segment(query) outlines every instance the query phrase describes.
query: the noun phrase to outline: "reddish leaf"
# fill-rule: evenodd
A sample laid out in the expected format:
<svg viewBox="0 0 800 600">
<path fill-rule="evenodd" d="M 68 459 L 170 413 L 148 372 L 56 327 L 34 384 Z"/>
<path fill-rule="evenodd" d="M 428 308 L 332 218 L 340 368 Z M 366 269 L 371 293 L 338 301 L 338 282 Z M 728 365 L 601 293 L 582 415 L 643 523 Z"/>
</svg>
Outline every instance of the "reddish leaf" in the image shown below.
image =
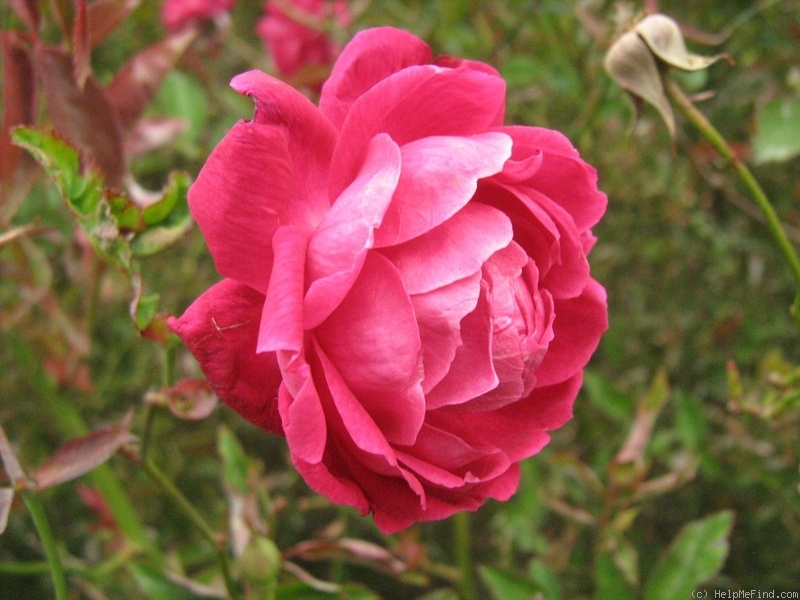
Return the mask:
<svg viewBox="0 0 800 600">
<path fill-rule="evenodd" d="M 141 2 L 141 0 L 96 0 L 88 5 L 88 20 L 89 28 L 90 48 L 94 48 L 130 14 Z"/>
<path fill-rule="evenodd" d="M 119 424 L 99 429 L 88 434 L 71 440 L 61 447 L 31 475 L 40 490 L 77 478 L 90 471 L 106 461 L 117 452 L 120 448 L 136 439 L 130 431 L 132 413 L 129 413 Z"/>
<path fill-rule="evenodd" d="M 20 482 L 26 482 L 26 477 L 19 463 L 8 439 L 1 425 L 0 426 L 0 457 L 5 471 L 13 485 L 15 485 Z"/>
<path fill-rule="evenodd" d="M 73 0 L 50 0 L 50 4 L 53 12 L 60 27 L 63 37 L 68 39 L 71 35 L 73 27 L 74 9 Z"/>
<path fill-rule="evenodd" d="M 11 507 L 14 495 L 14 488 L 0 488 L 0 535 L 4 532 L 6 528 Z"/>
<path fill-rule="evenodd" d="M 14 215 L 18 206 L 27 194 L 38 171 L 37 165 L 29 154 L 11 143 L 9 130 L 15 126 L 33 124 L 36 112 L 36 89 L 33 62 L 29 51 L 20 32 L 9 31 L 0 33 L 0 55 L 3 67 L 2 78 L 2 105 L 3 109 L 2 128 L 0 132 L 0 224 L 6 225 Z"/>
<path fill-rule="evenodd" d="M 164 78 L 174 66 L 197 35 L 195 29 L 188 29 L 173 34 L 165 39 L 150 46 L 133 57 L 117 74 L 108 89 L 111 101 L 117 110 L 125 127 L 129 127 L 136 121 L 155 95 Z"/>
<path fill-rule="evenodd" d="M 363 540 L 344 538 L 344 539 L 328 541 L 322 540 L 311 540 L 302 542 L 287 550 L 284 554 L 286 558 L 299 558 L 310 561 L 319 560 L 326 560 L 332 557 L 337 556 L 361 564 L 367 564 L 377 569 L 399 574 L 405 570 L 405 564 L 384 548 L 375 544 Z"/>
<path fill-rule="evenodd" d="M 76 13 L 74 26 L 72 34 L 72 42 L 73 50 L 72 54 L 73 70 L 74 79 L 79 89 L 83 89 L 86 81 L 92 72 L 91 67 L 91 50 L 89 33 L 88 14 L 86 0 L 76 0 Z"/>
<path fill-rule="evenodd" d="M 116 531 L 119 529 L 114 515 L 102 494 L 97 490 L 88 486 L 78 484 L 76 489 L 81 500 L 97 517 L 96 521 L 90 525 L 90 528 L 95 531 L 105 530 L 110 531 Z"/>
<path fill-rule="evenodd" d="M 71 56 L 57 48 L 38 44 L 35 51 L 35 64 L 46 94 L 48 114 L 57 133 L 67 138 L 94 159 L 102 171 L 107 186 L 119 188 L 126 170 L 123 153 L 122 130 L 119 117 L 109 98 L 108 93 L 92 74 L 87 78 L 83 90 L 78 87 L 73 76 Z"/>
<path fill-rule="evenodd" d="M 188 121 L 182 118 L 172 117 L 144 117 L 136 122 L 125 139 L 127 156 L 134 157 L 142 155 L 152 150 L 166 145 L 172 142 L 188 128 Z"/>
<path fill-rule="evenodd" d="M 37 0 L 10 0 L 10 6 L 25 23 L 29 31 L 33 36 L 37 36 L 39 27 L 40 17 Z"/>
</svg>

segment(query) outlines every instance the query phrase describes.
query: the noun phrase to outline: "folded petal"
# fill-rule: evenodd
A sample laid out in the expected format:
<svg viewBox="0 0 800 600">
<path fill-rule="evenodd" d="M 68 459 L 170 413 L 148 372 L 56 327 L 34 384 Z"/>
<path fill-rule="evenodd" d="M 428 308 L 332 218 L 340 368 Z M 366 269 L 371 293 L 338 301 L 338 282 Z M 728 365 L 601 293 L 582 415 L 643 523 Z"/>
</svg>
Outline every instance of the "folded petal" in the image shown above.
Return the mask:
<svg viewBox="0 0 800 600">
<path fill-rule="evenodd" d="M 511 138 L 495 132 L 461 137 L 447 136 L 433 136 L 414 141 L 402 146 L 402 170 L 396 193 L 382 224 L 376 232 L 376 247 L 399 244 L 425 233 L 446 220 L 466 205 L 475 193 L 479 179 L 493 175 L 501 171 L 505 162 L 511 155 Z"/>
<path fill-rule="evenodd" d="M 320 101 L 320 110 L 337 128 L 341 128 L 354 101 L 377 83 L 394 73 L 407 67 L 428 64 L 432 57 L 431 50 L 425 42 L 405 31 L 390 27 L 380 27 L 361 31 L 347 44 L 334 65 L 331 75 L 323 86 Z"/>
<path fill-rule="evenodd" d="M 259 334 L 257 352 L 280 351 L 301 352 L 303 344 L 303 306 L 305 258 L 309 235 L 305 229 L 291 226 L 282 226 L 273 237 L 273 250 L 275 258 L 275 264 L 263 308 Z"/>
<path fill-rule="evenodd" d="M 504 104 L 505 84 L 502 79 L 479 71 L 463 69 L 449 69 L 432 66 L 418 66 L 406 68 L 377 83 L 354 102 L 341 129 L 340 141 L 332 158 L 330 189 L 332 197 L 336 197 L 352 180 L 360 166 L 367 142 L 379 132 L 386 132 L 401 146 L 413 141 L 432 136 L 468 136 L 483 133 L 492 125 L 499 109 Z"/>
<path fill-rule="evenodd" d="M 314 330 L 317 340 L 348 386 L 392 443 L 412 444 L 424 419 L 425 405 L 421 387 L 422 373 L 421 343 L 411 303 L 398 273 L 389 261 L 374 252 L 369 252 L 358 277 L 345 298 L 325 322 Z"/>
<path fill-rule="evenodd" d="M 313 328 L 327 318 L 348 292 L 360 270 L 368 249 L 373 246 L 374 231 L 382 222 L 385 212 L 391 201 L 400 175 L 400 150 L 387 134 L 379 134 L 370 143 L 364 165 L 354 181 L 335 202 L 326 214 L 311 238 L 308 248 L 307 278 L 311 283 L 305 297 L 304 308 L 305 329 Z"/>
<path fill-rule="evenodd" d="M 277 79 L 257 70 L 252 70 L 233 77 L 230 86 L 240 93 L 254 98 L 256 105 L 254 122 L 276 126 L 285 130 L 293 168 L 292 186 L 292 201 L 283 223 L 316 226 L 330 204 L 327 193 L 328 172 L 338 133 L 328 119 L 301 93 Z"/>
<path fill-rule="evenodd" d="M 167 324 L 184 342 L 200 363 L 201 368 L 219 398 L 249 421 L 276 434 L 284 434 L 278 410 L 277 393 L 282 378 L 274 353 L 256 353 L 260 317 L 264 300 L 264 295 L 249 287 L 229 279 L 225 279 L 210 288 L 191 305 L 180 318 L 170 317 Z"/>
<path fill-rule="evenodd" d="M 443 379 L 449 370 L 458 348 L 462 345 L 461 326 L 462 319 L 476 308 L 480 290 L 481 273 L 477 272 L 472 275 L 442 287 L 424 293 L 411 295 L 411 300 L 417 320 L 422 345 L 424 377 L 423 390 L 426 394 Z"/>
<path fill-rule="evenodd" d="M 462 345 L 458 347 L 454 359 L 446 376 L 426 396 L 428 411 L 444 406 L 462 404 L 495 388 L 499 381 L 494 369 L 492 355 L 492 324 L 491 309 L 485 282 L 482 287 L 476 308 L 462 320 L 461 327 Z"/>
<path fill-rule="evenodd" d="M 585 366 L 599 343 L 600 338 L 608 326 L 607 303 L 605 289 L 591 278 L 582 294 L 576 298 L 559 300 L 555 299 L 554 305 L 555 319 L 553 323 L 554 337 L 542 362 L 535 372 L 538 387 L 548 386 L 564 381 L 573 376 Z"/>
<path fill-rule="evenodd" d="M 286 132 L 276 127 L 246 122 L 238 122 L 212 152 L 189 191 L 188 200 L 191 211 L 202 232 L 219 272 L 223 275 L 241 282 L 265 294 L 272 268 L 272 236 L 280 224 L 291 198 L 292 180 L 292 168 Z"/>
<path fill-rule="evenodd" d="M 516 154 L 541 156 L 541 165 L 527 181 L 520 181 L 524 186 L 534 188 L 553 200 L 570 214 L 580 232 L 596 224 L 604 213 L 607 205 L 607 196 L 597 189 L 597 171 L 581 159 L 578 152 L 563 134 L 546 128 L 513 126 L 497 129 L 513 137 Z"/>
<path fill-rule="evenodd" d="M 409 293 L 418 294 L 442 287 L 480 271 L 484 262 L 493 254 L 510 243 L 513 236 L 512 224 L 508 217 L 498 210 L 480 203 L 469 203 L 451 218 L 424 234 L 400 245 L 381 249 L 381 253 L 392 261 L 397 268 Z"/>
</svg>

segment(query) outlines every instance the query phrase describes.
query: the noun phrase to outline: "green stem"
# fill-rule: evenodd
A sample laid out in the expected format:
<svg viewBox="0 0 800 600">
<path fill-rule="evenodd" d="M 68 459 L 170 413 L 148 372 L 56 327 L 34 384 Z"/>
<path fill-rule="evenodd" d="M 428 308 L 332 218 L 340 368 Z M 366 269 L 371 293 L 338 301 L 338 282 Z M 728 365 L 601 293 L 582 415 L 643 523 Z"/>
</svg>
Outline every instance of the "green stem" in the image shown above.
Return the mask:
<svg viewBox="0 0 800 600">
<path fill-rule="evenodd" d="M 459 591 L 461 600 L 477 600 L 472 560 L 471 519 L 471 514 L 467 512 L 459 512 L 453 516 L 455 552 L 458 568 L 460 572 L 459 585 Z"/>
<path fill-rule="evenodd" d="M 228 595 L 232 598 L 237 598 L 236 586 L 231 573 L 228 555 L 216 532 L 168 477 L 151 461 L 145 460 L 141 463 L 145 471 L 151 478 L 197 528 L 205 539 L 215 548 Z"/>
<path fill-rule="evenodd" d="M 20 494 L 32 518 L 42 543 L 46 555 L 48 566 L 53 582 L 56 600 L 66 600 L 68 596 L 65 572 L 60 559 L 54 536 L 40 499 L 36 494 L 28 490 L 21 490 Z"/>
<path fill-rule="evenodd" d="M 798 286 L 798 293 L 792 307 L 792 314 L 800 328 L 800 261 L 772 205 L 762 188 L 749 169 L 734 152 L 725 139 L 703 113 L 699 111 L 675 81 L 667 76 L 665 83 L 667 93 L 673 103 L 701 134 L 720 154 L 731 166 L 765 218 L 767 226 L 789 265 Z"/>
</svg>

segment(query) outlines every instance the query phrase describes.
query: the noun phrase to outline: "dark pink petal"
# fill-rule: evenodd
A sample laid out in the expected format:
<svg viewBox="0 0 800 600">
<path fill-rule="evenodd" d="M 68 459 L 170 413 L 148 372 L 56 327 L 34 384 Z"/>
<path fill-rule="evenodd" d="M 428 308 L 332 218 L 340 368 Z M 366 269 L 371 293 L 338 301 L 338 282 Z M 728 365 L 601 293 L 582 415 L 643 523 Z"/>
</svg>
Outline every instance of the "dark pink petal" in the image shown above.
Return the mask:
<svg viewBox="0 0 800 600">
<path fill-rule="evenodd" d="M 493 254 L 510 243 L 513 235 L 512 224 L 508 217 L 497 209 L 478 203 L 469 203 L 455 215 L 427 233 L 401 245 L 381 249 L 382 253 L 395 264 L 409 293 L 418 294 L 442 287 L 480 271 L 484 262 Z"/>
<path fill-rule="evenodd" d="M 309 242 L 307 260 L 307 278 L 311 283 L 305 297 L 304 309 L 305 329 L 311 329 L 327 318 L 348 292 L 359 272 L 368 250 L 373 245 L 374 231 L 381 223 L 385 212 L 391 201 L 400 176 L 401 157 L 399 148 L 386 134 L 379 134 L 370 143 L 364 165 L 354 181 L 333 204 L 317 228 Z"/>
<path fill-rule="evenodd" d="M 285 130 L 288 142 L 288 150 L 293 164 L 293 202 L 287 214 L 287 223 L 316 225 L 330 205 L 327 194 L 329 165 L 338 134 L 333 126 L 305 96 L 285 83 L 258 70 L 252 70 L 233 77 L 231 87 L 240 93 L 254 98 L 256 105 L 254 122 L 276 126 Z"/>
<path fill-rule="evenodd" d="M 286 132 L 281 128 L 249 122 L 238 122 L 222 140 L 211 154 L 188 195 L 190 209 L 204 236 L 220 273 L 266 293 L 272 267 L 272 237 L 279 226 L 291 200 L 292 188 L 292 163 L 288 152 Z"/>
<path fill-rule="evenodd" d="M 359 510 L 364 517 L 369 511 L 369 504 L 360 485 L 353 478 L 346 463 L 341 457 L 335 447 L 330 446 L 324 455 L 322 461 L 311 463 L 292 455 L 295 466 L 300 474 L 311 488 L 330 499 L 332 502 L 352 506 Z"/>
<path fill-rule="evenodd" d="M 464 317 L 475 309 L 480 291 L 481 273 L 477 272 L 470 276 L 434 290 L 420 294 L 410 295 L 417 320 L 422 346 L 424 375 L 423 390 L 426 394 L 443 379 L 450 368 L 458 348 L 462 343 L 461 322 Z"/>
<path fill-rule="evenodd" d="M 444 406 L 464 403 L 493 389 L 499 382 L 493 366 L 491 346 L 492 328 L 491 309 L 484 283 L 476 308 L 462 320 L 461 333 L 463 343 L 457 350 L 447 375 L 426 396 L 428 411 Z"/>
<path fill-rule="evenodd" d="M 535 373 L 537 380 L 537 387 L 547 386 L 564 381 L 573 376 L 584 367 L 595 350 L 602 334 L 607 330 L 608 322 L 606 292 L 600 284 L 591 278 L 582 294 L 576 298 L 560 300 L 556 298 L 554 303 L 555 320 L 553 324 L 554 337 L 541 364 Z"/>
<path fill-rule="evenodd" d="M 184 342 L 198 360 L 201 368 L 219 398 L 249 421 L 274 433 L 283 434 L 277 403 L 277 390 L 282 378 L 274 353 L 256 353 L 256 346 L 264 296 L 251 288 L 226 278 L 208 290 L 193 303 L 180 318 L 170 317 L 168 325 Z"/>
<path fill-rule="evenodd" d="M 499 130 L 511 136 L 514 140 L 515 151 L 525 155 L 541 155 L 541 165 L 528 181 L 520 181 L 520 184 L 537 190 L 550 198 L 569 213 L 579 231 L 583 231 L 597 223 L 605 211 L 607 203 L 607 196 L 597 189 L 597 171 L 581 159 L 578 152 L 563 134 L 549 129 L 536 127 L 504 127 Z"/>
<path fill-rule="evenodd" d="M 432 57 L 431 50 L 425 42 L 405 31 L 389 27 L 381 27 L 361 31 L 347 44 L 334 65 L 331 75 L 323 86 L 320 101 L 320 109 L 337 128 L 341 128 L 353 102 L 376 84 L 396 72 L 408 67 L 428 64 Z"/>
<path fill-rule="evenodd" d="M 341 129 L 341 140 L 332 159 L 330 188 L 332 196 L 337 196 L 352 180 L 361 163 L 367 142 L 378 132 L 386 132 L 401 146 L 413 141 L 432 136 L 468 136 L 483 133 L 490 127 L 505 99 L 505 82 L 500 78 L 473 70 L 445 69 L 432 66 L 419 66 L 407 68 L 377 83 L 354 102 Z"/>
<path fill-rule="evenodd" d="M 427 423 L 431 425 L 450 432 L 462 439 L 467 444 L 480 446 L 491 445 L 504 452 L 512 462 L 521 460 L 539 452 L 550 440 L 549 431 L 560 427 L 571 418 L 573 404 L 582 382 L 582 372 L 578 372 L 573 377 L 559 384 L 535 389 L 528 397 L 499 409 L 486 412 L 465 412 L 458 406 L 448 407 L 428 413 Z"/>
<path fill-rule="evenodd" d="M 291 226 L 283 226 L 276 231 L 272 239 L 275 263 L 263 309 L 258 340 L 257 352 L 280 351 L 301 352 L 303 344 L 303 303 L 305 259 L 309 233 L 303 229 Z M 290 390 L 295 393 L 295 389 Z"/>
<path fill-rule="evenodd" d="M 162 6 L 161 18 L 166 28 L 170 30 L 176 30 L 194 22 L 211 19 L 231 10 L 235 0 L 166 0 Z"/>
<path fill-rule="evenodd" d="M 511 139 L 501 134 L 487 133 L 468 137 L 433 136 L 411 142 L 401 147 L 402 161 L 402 170 L 394 199 L 381 226 L 376 232 L 376 247 L 395 245 L 410 240 L 436 227 L 464 207 L 473 196 L 477 188 L 478 180 L 500 172 L 511 153 Z"/>
<path fill-rule="evenodd" d="M 320 462 L 324 454 L 328 437 L 328 431 L 327 424 L 321 401 L 310 373 L 304 379 L 298 390 L 295 394 L 291 394 L 285 381 L 279 388 L 278 401 L 279 409 L 287 442 L 293 457 L 308 463 L 313 464 Z"/>
<path fill-rule="evenodd" d="M 421 343 L 411 303 L 398 273 L 388 260 L 374 253 L 369 253 L 358 277 L 345 298 L 328 319 L 314 331 L 321 346 L 353 393 L 392 443 L 411 444 L 416 437 L 425 415 L 425 402 L 421 387 L 422 373 Z"/>
</svg>

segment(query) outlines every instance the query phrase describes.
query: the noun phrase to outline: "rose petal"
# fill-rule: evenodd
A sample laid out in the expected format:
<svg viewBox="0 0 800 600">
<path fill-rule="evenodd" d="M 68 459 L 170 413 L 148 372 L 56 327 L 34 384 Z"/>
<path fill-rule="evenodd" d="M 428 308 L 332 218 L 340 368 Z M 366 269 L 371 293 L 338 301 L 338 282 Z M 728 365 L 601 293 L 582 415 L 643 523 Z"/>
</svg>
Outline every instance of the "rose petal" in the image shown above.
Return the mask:
<svg viewBox="0 0 800 600">
<path fill-rule="evenodd" d="M 554 337 L 541 364 L 535 373 L 537 380 L 537 387 L 552 385 L 568 379 L 583 368 L 597 347 L 601 336 L 606 331 L 608 324 L 606 292 L 600 284 L 591 278 L 582 294 L 576 298 L 562 300 L 556 299 L 554 305 L 555 319 L 553 325 Z"/>
<path fill-rule="evenodd" d="M 341 374 L 344 380 L 382 430 L 391 443 L 412 444 L 424 419 L 425 405 L 421 387 L 422 373 L 421 345 L 412 306 L 399 275 L 388 260 L 374 253 L 369 253 L 358 277 L 347 295 L 331 316 L 314 331 L 321 347 Z"/>
<path fill-rule="evenodd" d="M 341 137 L 332 160 L 330 188 L 332 197 L 336 197 L 349 184 L 360 165 L 367 142 L 377 133 L 386 132 L 401 146 L 413 141 L 432 136 L 467 136 L 484 133 L 493 122 L 500 107 L 504 105 L 505 83 L 501 78 L 473 70 L 447 69 L 431 66 L 408 67 L 377 83 L 355 101 L 341 129 Z"/>
<path fill-rule="evenodd" d="M 480 203 L 469 203 L 455 215 L 427 233 L 401 245 L 381 249 L 381 253 L 392 261 L 397 268 L 409 293 L 418 294 L 442 287 L 479 271 L 486 260 L 495 252 L 507 246 L 512 241 L 513 233 L 511 221 L 500 211 Z"/>
<path fill-rule="evenodd" d="M 462 345 L 461 322 L 464 317 L 475 309 L 480 291 L 481 273 L 477 272 L 470 276 L 447 285 L 425 293 L 412 295 L 411 299 L 414 309 L 420 334 L 423 356 L 423 365 L 425 377 L 423 381 L 423 390 L 426 394 L 447 375 L 458 348 Z"/>
<path fill-rule="evenodd" d="M 229 279 L 225 279 L 207 290 L 184 313 L 180 318 L 170 317 L 167 324 L 184 342 L 199 362 L 202 370 L 219 398 L 249 421 L 276 434 L 283 434 L 276 396 L 281 376 L 274 353 L 255 353 L 264 296 L 253 289 Z"/>
<path fill-rule="evenodd" d="M 327 193 L 328 170 L 338 134 L 332 125 L 307 98 L 298 91 L 277 79 L 257 70 L 252 70 L 233 77 L 231 87 L 240 93 L 254 98 L 256 105 L 254 122 L 278 126 L 285 129 L 288 141 L 288 150 L 293 164 L 293 201 L 288 211 L 286 223 L 317 225 L 330 204 Z"/>
<path fill-rule="evenodd" d="M 487 295 L 486 284 L 482 282 L 482 288 L 476 308 L 462 320 L 461 333 L 463 344 L 457 349 L 454 359 L 446 376 L 426 396 L 428 411 L 444 406 L 464 403 L 494 388 L 499 382 L 493 366 L 491 347 L 492 324 L 491 309 Z"/>
<path fill-rule="evenodd" d="M 306 375 L 299 389 L 295 394 L 291 394 L 285 381 L 280 387 L 278 397 L 279 409 L 287 441 L 293 457 L 311 464 L 319 463 L 322 459 L 325 451 L 327 439 L 327 423 L 319 395 L 315 387 L 313 379 L 306 370 Z"/>
<path fill-rule="evenodd" d="M 272 237 L 280 225 L 291 199 L 292 190 L 292 166 L 286 134 L 281 128 L 248 122 L 238 122 L 213 151 L 188 194 L 190 209 L 202 232 L 219 272 L 223 275 L 241 282 L 265 294 L 272 269 Z"/>
<path fill-rule="evenodd" d="M 364 164 L 358 176 L 336 201 L 323 219 L 309 242 L 307 259 L 308 279 L 312 282 L 306 294 L 304 305 L 305 329 L 311 329 L 327 318 L 348 292 L 359 272 L 368 250 L 373 245 L 374 231 L 382 222 L 385 211 L 392 199 L 400 174 L 400 150 L 387 134 L 380 134 L 371 141 Z"/>
<path fill-rule="evenodd" d="M 337 128 L 341 128 L 354 101 L 377 83 L 398 71 L 410 66 L 428 64 L 432 57 L 431 50 L 425 42 L 405 31 L 389 27 L 381 27 L 361 31 L 347 44 L 334 65 L 331 75 L 323 86 L 320 101 L 320 110 Z"/>
<path fill-rule="evenodd" d="M 257 347 L 258 352 L 285 350 L 298 353 L 302 350 L 303 338 L 303 296 L 306 248 L 308 243 L 309 233 L 300 227 L 284 226 L 276 231 L 273 237 L 273 250 L 275 258 L 275 264 L 263 308 Z"/>
<path fill-rule="evenodd" d="M 376 247 L 399 244 L 423 234 L 442 223 L 466 205 L 476 191 L 478 180 L 500 172 L 505 162 L 511 156 L 511 139 L 502 134 L 489 133 L 464 137 L 440 136 L 429 137 L 406 144 L 401 148 L 402 158 L 402 170 L 394 199 L 380 227 L 376 232 Z"/>
</svg>

